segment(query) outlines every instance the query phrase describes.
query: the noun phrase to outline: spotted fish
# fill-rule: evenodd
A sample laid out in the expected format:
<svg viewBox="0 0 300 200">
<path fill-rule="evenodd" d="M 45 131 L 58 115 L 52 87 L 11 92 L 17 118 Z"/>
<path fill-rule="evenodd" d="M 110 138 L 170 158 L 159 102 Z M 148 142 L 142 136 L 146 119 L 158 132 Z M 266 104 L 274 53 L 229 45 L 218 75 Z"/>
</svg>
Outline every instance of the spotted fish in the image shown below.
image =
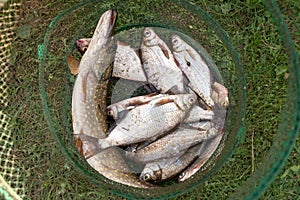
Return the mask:
<svg viewBox="0 0 300 200">
<path fill-rule="evenodd" d="M 74 135 L 74 141 L 76 146 L 79 150 L 86 158 L 88 163 L 96 170 L 108 179 L 130 186 L 144 188 L 155 187 L 152 185 L 147 183 L 141 182 L 135 174 L 131 173 L 125 161 L 118 150 L 114 148 L 107 149 L 99 152 L 98 143 L 97 138 L 101 138 L 106 137 L 107 124 L 106 119 L 106 94 L 109 78 L 111 76 L 112 68 L 114 45 L 111 36 L 116 18 L 116 11 L 109 10 L 102 15 L 100 19 L 90 45 L 80 62 L 78 75 L 73 89 L 72 106 L 72 111 Z"/>
<path fill-rule="evenodd" d="M 113 52 L 107 50 L 109 49 L 112 50 L 112 35 L 113 29 L 116 19 L 116 11 L 109 10 L 102 15 L 97 26 L 96 30 L 92 39 L 89 47 L 86 52 L 83 56 L 80 62 L 78 74 L 75 83 L 73 90 L 72 101 L 72 109 L 73 129 L 75 135 L 83 134 L 97 138 L 105 137 L 105 133 L 100 124 L 104 123 L 104 121 L 99 123 L 98 119 L 96 121 L 97 115 L 95 107 L 96 103 L 95 93 L 97 89 L 97 85 L 103 73 L 112 63 L 114 59 Z M 104 94 L 102 98 L 106 98 Z"/>
<path fill-rule="evenodd" d="M 131 170 L 126 163 L 120 153 L 116 147 L 113 147 L 100 152 L 87 160 L 88 163 L 101 174 L 107 178 L 114 181 L 130 186 L 138 188 L 151 188 L 158 187 L 143 181 L 139 180 L 139 178 L 131 172 Z"/>
</svg>

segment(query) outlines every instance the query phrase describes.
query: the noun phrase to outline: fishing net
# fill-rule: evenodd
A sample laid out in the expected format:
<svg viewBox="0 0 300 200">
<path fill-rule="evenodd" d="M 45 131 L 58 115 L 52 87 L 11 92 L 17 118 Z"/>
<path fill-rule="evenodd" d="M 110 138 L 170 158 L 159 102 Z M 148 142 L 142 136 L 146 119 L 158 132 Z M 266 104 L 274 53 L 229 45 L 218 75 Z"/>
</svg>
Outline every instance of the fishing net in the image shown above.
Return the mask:
<svg viewBox="0 0 300 200">
<path fill-rule="evenodd" d="M 11 54 L 10 47 L 14 37 L 18 18 L 18 14 L 20 9 L 20 3 L 15 1 L 0 1 L 0 22 L 1 26 L 0 33 L 1 36 L 0 41 L 0 106 L 0 161 L 0 197 L 4 197 L 6 199 L 21 199 L 21 197 L 24 197 L 24 186 L 22 181 L 20 177 L 20 169 L 16 167 L 16 159 L 13 153 L 13 148 L 12 135 L 13 133 L 10 128 L 11 117 L 1 109 L 8 106 L 8 85 L 7 83 L 9 68 L 12 67 L 10 58 Z"/>
</svg>

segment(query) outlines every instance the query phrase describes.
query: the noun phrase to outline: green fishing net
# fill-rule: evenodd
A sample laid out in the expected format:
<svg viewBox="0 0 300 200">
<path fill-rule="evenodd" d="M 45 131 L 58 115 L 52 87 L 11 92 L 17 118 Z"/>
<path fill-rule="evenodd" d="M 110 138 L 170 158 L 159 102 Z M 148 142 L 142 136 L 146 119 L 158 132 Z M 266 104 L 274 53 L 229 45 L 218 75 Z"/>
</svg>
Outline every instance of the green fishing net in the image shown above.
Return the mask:
<svg viewBox="0 0 300 200">
<path fill-rule="evenodd" d="M 272 146 L 266 158 L 263 160 L 260 168 L 255 171 L 252 176 L 238 188 L 237 187 L 230 199 L 258 199 L 261 195 L 268 187 L 283 166 L 295 142 L 299 131 L 299 121 L 300 121 L 299 110 L 300 110 L 299 59 L 286 26 L 274 1 L 265 1 L 266 8 L 269 10 L 275 22 L 287 51 L 287 54 L 289 59 L 289 76 L 288 95 L 288 100 L 281 115 L 281 122 L 277 132 Z M 24 183 L 20 175 L 22 170 L 18 168 L 16 164 L 16 159 L 13 152 L 14 144 L 12 140 L 13 131 L 10 126 L 13 119 L 10 115 L 3 110 L 6 110 L 1 108 L 5 108 L 10 106 L 8 96 L 9 87 L 7 81 L 9 77 L 9 69 L 12 67 L 10 45 L 17 28 L 18 14 L 20 12 L 20 2 L 13 0 L 6 1 L 0 1 L 0 24 L 1 24 L 0 35 L 0 200 L 2 197 L 6 199 L 20 199 L 25 197 L 25 190 Z M 61 17 L 65 17 L 67 13 L 73 11 L 72 8 L 64 12 L 63 10 L 61 15 L 54 19 L 50 26 L 51 31 L 55 31 L 57 28 L 62 28 L 57 22 Z M 44 45 L 41 45 L 39 51 L 40 61 L 43 63 L 46 60 L 50 58 L 46 56 L 43 53 L 48 47 Z M 239 137 L 232 137 L 232 143 L 243 141 L 243 126 L 240 131 Z M 50 128 L 55 138 L 57 135 L 60 142 L 69 138 L 59 138 L 60 134 L 54 131 L 52 125 L 50 124 Z M 87 25 L 92 26 L 96 23 L 100 14 L 93 17 L 91 22 Z M 75 26 L 73 31 L 76 33 L 76 36 L 81 37 L 87 34 L 85 33 L 80 33 Z M 91 9 L 96 7 L 96 4 L 103 1 L 85 1 L 86 2 L 91 2 L 90 7 Z M 87 180 L 89 178 L 90 172 L 84 171 L 84 169 L 77 169 L 83 171 L 83 174 L 86 173 Z M 83 3 L 78 4 L 78 7 L 73 7 L 74 10 L 77 8 L 84 5 Z M 88 15 L 88 13 L 83 9 L 82 13 Z M 61 62 L 62 65 L 65 64 L 65 60 L 62 59 Z M 45 104 L 47 98 L 42 95 Z M 75 165 L 78 164 L 76 158 L 74 157 Z M 50 115 L 46 116 L 46 120 L 49 120 Z M 75 38 L 71 38 L 73 43 L 75 41 Z M 95 3 L 95 7 L 91 6 L 92 3 Z M 103 8 L 103 10 L 108 8 L 110 6 Z M 60 131 L 63 131 L 64 128 L 61 128 Z M 174 191 L 174 195 L 176 195 L 176 191 Z M 130 197 L 129 195 L 125 195 L 126 197 Z M 73 16 L 75 20 L 76 16 Z M 64 19 L 69 22 L 68 19 Z M 47 110 L 46 113 L 51 110 Z M 65 119 L 59 119 L 65 121 Z M 68 132 L 69 135 L 71 132 Z"/>
<path fill-rule="evenodd" d="M 10 47 L 14 37 L 17 25 L 18 19 L 18 14 L 20 10 L 20 3 L 15 1 L 0 1 L 0 33 L 1 37 L 0 42 L 0 107 L 0 174 L 0 198 L 1 194 L 5 199 L 21 199 L 21 197 L 24 197 L 24 185 L 20 176 L 20 169 L 16 165 L 16 160 L 13 151 L 12 133 L 10 126 L 11 121 L 11 117 L 1 109 L 9 106 L 8 92 L 9 88 L 7 83 L 8 77 L 9 68 L 12 67 L 10 57 L 11 59 L 11 51 Z"/>
<path fill-rule="evenodd" d="M 227 124 L 225 125 L 224 132 L 226 136 L 225 146 L 221 154 L 217 159 L 210 171 L 203 176 L 199 176 L 191 180 L 178 184 L 163 188 L 163 190 L 152 190 L 151 192 L 144 190 L 136 190 L 132 188 L 127 188 L 111 182 L 98 175 L 87 166 L 84 160 L 80 159 L 72 146 L 72 141 L 65 136 L 65 132 L 72 134 L 70 119 L 65 115 L 70 112 L 70 96 L 64 97 L 65 109 L 67 109 L 64 114 L 52 111 L 51 105 L 54 105 L 57 99 L 50 98 L 51 89 L 45 87 L 48 82 L 45 78 L 46 69 L 50 67 L 51 57 L 59 58 L 61 65 L 65 65 L 66 61 L 65 55 L 59 54 L 51 49 L 50 45 L 55 46 L 60 44 L 56 41 L 72 41 L 66 44 L 67 55 L 75 52 L 74 43 L 77 38 L 84 37 L 86 33 L 92 32 L 97 20 L 99 19 L 99 13 L 93 13 L 94 8 L 101 13 L 111 7 L 121 12 L 120 16 L 125 17 L 118 19 L 123 22 L 130 19 L 130 12 L 124 11 L 127 5 L 126 1 L 117 3 L 104 1 L 99 2 L 95 1 L 86 1 L 64 11 L 52 21 L 45 35 L 44 43 L 39 46 L 40 72 L 40 83 L 41 95 L 45 116 L 52 133 L 57 139 L 63 152 L 65 152 L 70 162 L 74 164 L 79 171 L 97 186 L 108 189 L 114 193 L 130 198 L 170 198 L 184 193 L 189 189 L 194 188 L 213 176 L 216 172 L 230 157 L 237 146 L 242 142 L 245 135 L 244 125 L 245 87 L 243 69 L 236 52 L 229 38 L 224 31 L 209 15 L 199 8 L 187 1 L 174 1 L 168 2 L 168 6 L 161 10 L 157 9 L 153 11 L 153 6 L 145 4 L 143 8 L 146 11 L 152 12 L 153 16 L 146 20 L 136 18 L 132 19 L 129 23 L 149 26 L 149 23 L 165 27 L 170 27 L 187 32 L 194 38 L 201 41 L 206 48 L 210 50 L 211 55 L 215 60 L 227 62 L 224 68 L 220 70 L 223 76 L 225 84 L 229 89 L 231 96 L 236 105 L 231 104 L 229 107 Z M 281 116 L 282 122 L 280 125 L 272 147 L 271 148 L 269 154 L 260 167 L 240 188 L 238 188 L 231 198 L 239 199 L 243 198 L 256 199 L 264 192 L 272 181 L 276 176 L 287 158 L 292 148 L 298 133 L 299 127 L 299 112 L 294 112 L 295 110 L 299 111 L 299 71 L 295 51 L 288 32 L 283 20 L 277 7 L 273 1 L 266 1 L 266 5 L 273 17 L 282 37 L 283 42 L 288 50 L 290 69 L 291 75 L 289 81 L 288 97 L 291 96 Z M 70 20 L 79 21 L 78 16 L 82 16 L 83 12 L 91 20 L 82 28 L 79 23 L 70 29 L 70 35 L 58 34 L 57 31 L 59 27 L 64 27 L 68 24 Z M 191 23 L 196 26 L 195 24 L 199 23 L 202 29 L 191 31 L 189 26 L 165 13 L 172 13 L 172 9 L 179 11 L 182 13 L 182 18 L 189 14 Z M 62 94 L 66 94 L 70 95 L 72 86 L 66 83 L 66 88 L 60 88 Z M 118 32 L 132 27 L 125 23 Z M 205 43 L 205 37 L 199 38 L 201 36 L 206 36 L 211 37 L 209 42 Z M 69 74 L 64 71 L 60 75 L 64 77 Z M 131 12 L 136 12 L 133 7 Z M 108 8 L 103 5 L 110 5 Z"/>
</svg>

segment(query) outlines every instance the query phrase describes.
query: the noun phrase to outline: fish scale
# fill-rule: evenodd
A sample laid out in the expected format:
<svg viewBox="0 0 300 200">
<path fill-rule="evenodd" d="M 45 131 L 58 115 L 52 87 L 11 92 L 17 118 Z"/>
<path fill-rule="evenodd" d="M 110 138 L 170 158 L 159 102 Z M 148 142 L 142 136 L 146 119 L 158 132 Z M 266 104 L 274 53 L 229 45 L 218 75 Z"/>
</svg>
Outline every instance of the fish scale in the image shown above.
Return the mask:
<svg viewBox="0 0 300 200">
<path fill-rule="evenodd" d="M 219 134 L 214 138 L 207 140 L 203 142 L 203 148 L 206 150 L 198 154 L 199 157 L 186 169 L 180 174 L 178 181 L 181 182 L 189 178 L 202 168 L 205 165 L 217 148 L 223 136 L 223 134 Z M 215 156 L 214 160 L 216 158 Z"/>
<path fill-rule="evenodd" d="M 103 151 L 88 159 L 87 158 L 87 162 L 101 174 L 107 178 L 117 182 L 120 182 L 129 186 L 140 188 L 152 188 L 157 187 L 153 185 L 143 181 L 140 181 L 136 176 L 132 174 L 131 170 L 128 168 L 127 164 L 116 147 L 112 147 Z"/>
<path fill-rule="evenodd" d="M 173 35 L 172 38 L 173 55 L 179 63 L 181 70 L 183 71 L 190 82 L 189 85 L 190 88 L 199 95 L 208 106 L 213 106 L 214 102 L 211 98 L 211 73 L 207 65 L 199 53 L 184 41 L 177 35 Z"/>
<path fill-rule="evenodd" d="M 157 140 L 145 147 L 133 153 L 131 152 L 127 152 L 126 155 L 130 158 L 140 162 L 146 163 L 147 162 L 154 161 L 159 159 L 178 156 L 184 153 L 190 147 L 209 139 L 214 137 L 218 133 L 216 129 L 204 130 L 200 130 L 180 127 L 173 132 Z"/>
<path fill-rule="evenodd" d="M 113 148 L 107 149 L 95 155 L 95 148 L 98 144 L 94 145 L 95 138 L 101 138 L 106 137 L 107 124 L 106 119 L 106 100 L 108 81 L 111 73 L 111 69 L 115 47 L 112 47 L 113 44 L 110 37 L 116 20 L 116 11 L 109 10 L 102 15 L 99 21 L 89 46 L 80 63 L 78 74 L 73 90 L 72 101 L 72 113 L 74 141 L 80 153 L 82 153 L 86 158 L 90 166 L 91 166 L 101 174 L 111 180 L 134 187 L 143 188 L 155 187 L 152 185 L 147 183 L 141 182 L 135 174 L 131 173 L 124 159 L 118 150 Z"/>
<path fill-rule="evenodd" d="M 156 161 L 147 163 L 144 168 L 140 175 L 140 179 L 146 181 L 152 180 L 155 181 L 159 181 L 168 179 L 173 177 L 179 173 L 187 167 L 191 162 L 197 158 L 198 154 L 204 150 L 202 147 L 202 143 L 201 143 L 187 150 L 184 154 L 180 156 L 163 159 Z"/>
<path fill-rule="evenodd" d="M 177 93 L 184 93 L 185 91 L 183 83 L 183 74 L 179 68 L 176 64 L 174 57 L 168 47 L 163 40 L 161 40 L 158 36 L 152 29 L 147 27 L 143 32 L 143 42 L 141 46 L 141 50 L 143 66 L 145 70 L 148 82 L 152 84 L 159 90 L 163 93 L 165 93 L 170 90 Z"/>
<path fill-rule="evenodd" d="M 165 133 L 173 128 L 183 120 L 185 116 L 189 111 L 192 106 L 194 105 L 195 101 L 194 95 L 190 94 L 184 94 L 180 95 L 176 95 L 177 99 L 171 102 L 167 103 L 166 102 L 170 97 L 163 97 L 155 99 L 149 103 L 144 105 L 139 106 L 128 112 L 128 113 L 124 119 L 120 121 L 118 125 L 111 132 L 106 138 L 98 140 L 100 148 L 104 149 L 112 146 L 125 145 L 136 143 L 147 140 L 151 138 L 159 136 Z M 178 105 L 185 105 L 181 109 Z"/>
</svg>

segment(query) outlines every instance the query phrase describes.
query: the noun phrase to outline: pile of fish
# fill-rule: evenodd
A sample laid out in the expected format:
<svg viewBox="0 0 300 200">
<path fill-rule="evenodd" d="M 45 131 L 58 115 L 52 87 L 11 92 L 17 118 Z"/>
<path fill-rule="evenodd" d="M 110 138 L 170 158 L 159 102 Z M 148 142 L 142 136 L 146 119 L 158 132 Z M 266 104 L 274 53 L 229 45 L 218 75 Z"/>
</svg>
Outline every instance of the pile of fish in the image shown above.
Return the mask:
<svg viewBox="0 0 300 200">
<path fill-rule="evenodd" d="M 226 88 L 220 83 L 214 81 L 210 69 L 197 51 L 176 34 L 171 37 L 172 51 L 153 29 L 149 27 L 144 28 L 139 53 L 122 41 L 116 41 L 113 32 L 117 16 L 116 11 L 108 10 L 101 17 L 92 38 L 80 39 L 76 41 L 76 46 L 83 54 L 80 62 L 69 56 L 68 61 L 72 73 L 77 75 L 73 90 L 72 103 L 72 116 L 74 135 L 74 143 L 78 150 L 86 159 L 89 164 L 102 175 L 111 180 L 134 187 L 145 188 L 159 187 L 155 183 L 177 177 L 179 181 L 184 181 L 197 172 L 209 159 L 217 148 L 223 136 L 222 132 L 228 104 L 228 93 Z M 107 103 L 108 88 L 112 77 L 142 82 L 149 86 L 146 95 L 132 97 L 109 105 Z M 108 118 L 114 119 L 115 125 L 111 127 L 108 126 Z"/>
</svg>

